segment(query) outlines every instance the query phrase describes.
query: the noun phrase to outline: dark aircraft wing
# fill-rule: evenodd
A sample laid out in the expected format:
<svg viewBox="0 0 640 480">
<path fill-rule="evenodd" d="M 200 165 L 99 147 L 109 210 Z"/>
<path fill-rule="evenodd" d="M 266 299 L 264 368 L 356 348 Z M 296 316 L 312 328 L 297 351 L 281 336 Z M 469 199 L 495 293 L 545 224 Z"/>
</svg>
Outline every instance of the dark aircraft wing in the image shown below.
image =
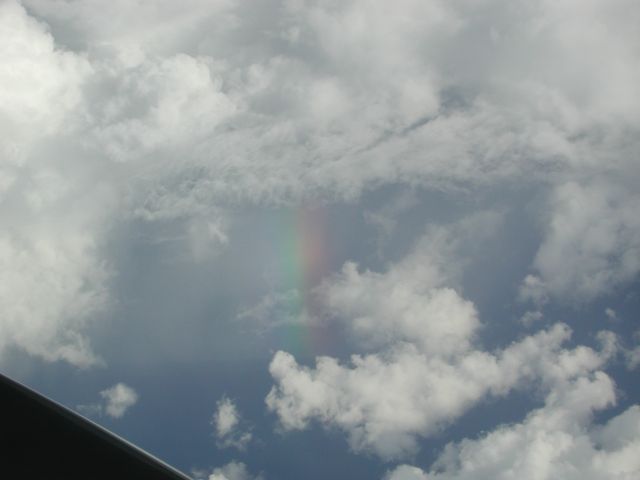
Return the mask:
<svg viewBox="0 0 640 480">
<path fill-rule="evenodd" d="M 26 387 L 0 374 L 0 479 L 53 479 L 114 480 L 127 479 L 188 480 L 188 477 L 145 452 L 88 420 Z"/>
</svg>

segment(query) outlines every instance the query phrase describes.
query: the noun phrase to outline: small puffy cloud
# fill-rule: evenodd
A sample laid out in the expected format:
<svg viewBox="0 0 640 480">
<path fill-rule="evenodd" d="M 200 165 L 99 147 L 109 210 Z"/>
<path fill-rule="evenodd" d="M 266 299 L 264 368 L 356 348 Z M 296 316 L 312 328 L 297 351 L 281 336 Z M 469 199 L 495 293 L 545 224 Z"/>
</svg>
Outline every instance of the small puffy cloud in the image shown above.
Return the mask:
<svg viewBox="0 0 640 480">
<path fill-rule="evenodd" d="M 75 408 L 82 414 L 89 417 L 96 416 L 101 416 L 105 414 L 115 419 L 122 418 L 128 409 L 137 403 L 139 397 L 135 390 L 125 384 L 120 382 L 111 387 L 100 392 L 102 398 L 102 402 L 98 403 L 83 405 L 79 405 Z"/>
<path fill-rule="evenodd" d="M 544 406 L 529 413 L 523 422 L 499 427 L 494 430 L 475 439 L 468 439 L 447 445 L 429 472 L 407 465 L 399 466 L 386 476 L 386 480 L 432 479 L 437 480 L 488 480 L 498 478 L 509 478 L 526 480 L 560 478 L 571 480 L 596 480 L 603 479 L 630 480 L 640 474 L 640 459 L 637 454 L 640 444 L 640 405 L 632 406 L 603 425 L 593 424 L 593 412 L 604 409 L 615 402 L 615 384 L 604 372 L 596 372 L 591 376 L 578 378 L 560 385 L 548 395 Z"/>
<path fill-rule="evenodd" d="M 640 364 L 640 346 L 625 351 L 626 365 L 629 370 L 633 370 L 637 368 Z"/>
<path fill-rule="evenodd" d="M 121 418 L 131 406 L 137 403 L 138 399 L 138 395 L 134 389 L 122 383 L 117 383 L 116 385 L 100 392 L 101 397 L 103 398 L 104 406 L 104 410 L 106 414 L 113 418 Z"/>
<path fill-rule="evenodd" d="M 524 313 L 520 319 L 520 323 L 527 327 L 530 327 L 541 320 L 543 316 L 542 312 L 535 310 L 537 311 L 528 311 Z"/>
<path fill-rule="evenodd" d="M 217 402 L 217 409 L 212 418 L 212 423 L 214 427 L 218 445 L 222 447 L 234 447 L 243 450 L 251 440 L 252 436 L 251 432 L 245 430 L 245 426 L 236 406 L 230 398 L 224 397 Z"/>
<path fill-rule="evenodd" d="M 613 321 L 618 320 L 618 317 L 616 311 L 609 307 L 608 306 L 605 310 L 605 314 L 607 318 L 609 321 Z"/>
<path fill-rule="evenodd" d="M 209 475 L 208 480 L 263 480 L 262 475 L 254 476 L 248 470 L 246 465 L 241 462 L 233 461 L 222 467 L 214 469 L 212 473 Z"/>
</svg>

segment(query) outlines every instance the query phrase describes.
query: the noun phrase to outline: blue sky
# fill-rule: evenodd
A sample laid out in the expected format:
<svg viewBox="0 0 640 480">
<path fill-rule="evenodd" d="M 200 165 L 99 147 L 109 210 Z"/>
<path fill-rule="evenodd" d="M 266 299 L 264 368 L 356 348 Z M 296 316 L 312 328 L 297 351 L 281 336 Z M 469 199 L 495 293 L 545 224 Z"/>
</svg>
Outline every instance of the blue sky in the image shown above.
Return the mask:
<svg viewBox="0 0 640 480">
<path fill-rule="evenodd" d="M 217 480 L 361 478 L 387 480 L 636 478 L 640 472 L 639 298 L 640 246 L 640 134 L 640 69 L 637 1 L 411 1 L 137 1 L 6 0 L 0 3 L 0 343 L 1 371 L 97 422 L 197 479 Z"/>
</svg>

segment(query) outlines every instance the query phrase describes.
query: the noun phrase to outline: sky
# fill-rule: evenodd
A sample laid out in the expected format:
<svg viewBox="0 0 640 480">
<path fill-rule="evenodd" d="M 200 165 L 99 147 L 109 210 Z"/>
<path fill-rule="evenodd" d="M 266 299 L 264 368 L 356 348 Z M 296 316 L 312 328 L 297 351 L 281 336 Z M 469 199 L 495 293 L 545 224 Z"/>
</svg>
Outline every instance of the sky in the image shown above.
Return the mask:
<svg viewBox="0 0 640 480">
<path fill-rule="evenodd" d="M 640 80 L 640 4 L 632 0 L 252 0 L 113 0 L 0 0 L 0 370 L 112 431 L 198 480 L 281 480 L 341 478 L 390 480 L 597 479 L 632 480 L 640 476 Z"/>
</svg>

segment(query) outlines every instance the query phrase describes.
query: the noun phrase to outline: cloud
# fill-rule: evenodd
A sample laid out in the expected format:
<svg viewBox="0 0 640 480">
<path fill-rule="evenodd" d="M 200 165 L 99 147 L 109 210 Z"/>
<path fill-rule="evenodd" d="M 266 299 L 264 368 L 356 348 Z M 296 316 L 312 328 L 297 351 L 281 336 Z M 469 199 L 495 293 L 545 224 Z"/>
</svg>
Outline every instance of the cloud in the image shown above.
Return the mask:
<svg viewBox="0 0 640 480">
<path fill-rule="evenodd" d="M 445 225 L 430 225 L 411 251 L 406 256 L 383 273 L 368 271 L 360 272 L 357 265 L 352 262 L 345 263 L 340 273 L 335 275 L 318 288 L 318 294 L 328 313 L 339 320 L 344 320 L 359 342 L 370 348 L 385 346 L 401 341 L 416 344 L 421 350 L 431 355 L 450 357 L 467 350 L 480 324 L 474 305 L 460 296 L 454 286 L 459 284 L 469 259 L 491 236 L 501 225 L 501 215 L 494 212 L 480 212 L 457 222 Z"/>
<path fill-rule="evenodd" d="M 101 309 L 105 300 L 104 284 L 107 274 L 95 256 L 94 239 L 79 232 L 64 232 L 64 236 L 56 237 L 56 228 L 40 228 L 34 225 L 26 232 L 26 236 L 8 232 L 0 234 L 0 281 L 3 286 L 0 290 L 0 302 L 3 312 L 0 322 L 0 352 L 4 352 L 9 346 L 19 346 L 29 353 L 50 361 L 64 360 L 80 367 L 86 367 L 100 363 L 100 359 L 92 352 L 88 340 L 81 333 L 90 316 Z"/>
<path fill-rule="evenodd" d="M 633 347 L 625 348 L 623 351 L 627 368 L 630 370 L 636 369 L 640 364 L 640 330 L 636 330 L 633 335 L 634 345 Z"/>
<path fill-rule="evenodd" d="M 104 409 L 107 415 L 113 418 L 121 418 L 131 406 L 137 403 L 138 399 L 138 394 L 130 387 L 122 383 L 117 383 L 116 385 L 100 392 L 100 394 L 104 402 Z"/>
<path fill-rule="evenodd" d="M 250 474 L 245 464 L 241 462 L 233 461 L 222 467 L 214 469 L 210 476 L 209 474 L 208 480 L 263 480 L 263 475 L 254 476 Z"/>
<path fill-rule="evenodd" d="M 0 356 L 16 348 L 45 361 L 64 361 L 83 368 L 102 363 L 91 328 L 121 299 L 112 297 L 111 282 L 118 279 L 119 252 L 114 243 L 131 244 L 132 237 L 114 239 L 116 233 L 161 224 L 198 263 L 235 241 L 230 224 L 247 208 L 353 201 L 384 186 L 411 187 L 419 201 L 421 189 L 441 191 L 445 202 L 460 202 L 467 209 L 506 190 L 538 195 L 541 240 L 521 288 L 521 297 L 537 304 L 523 321 L 530 323 L 545 302 L 590 302 L 630 285 L 640 272 L 639 171 L 640 134 L 638 2 L 487 0 L 482 2 L 429 0 L 315 2 L 267 0 L 262 6 L 231 0 L 127 1 L 7 0 L 0 3 L 0 312 Z M 500 221 L 488 215 L 452 228 L 433 227 L 407 258 L 378 272 L 349 262 L 317 291 L 330 318 L 348 325 L 360 354 L 344 361 L 321 356 L 313 367 L 303 366 L 284 351 L 274 355 L 270 368 L 275 384 L 266 402 L 286 429 L 300 429 L 314 421 L 345 432 L 353 449 L 391 458 L 415 451 L 420 439 L 436 433 L 482 401 L 524 388 L 540 388 L 548 402 L 522 423 L 497 429 L 495 435 L 450 447 L 458 462 L 441 464 L 453 476 L 485 461 L 487 471 L 498 472 L 489 442 L 523 475 L 535 454 L 555 468 L 572 465 L 587 476 L 620 454 L 619 467 L 627 468 L 626 450 L 596 436 L 598 428 L 580 417 L 573 426 L 540 427 L 571 416 L 552 397 L 575 387 L 587 404 L 608 388 L 601 372 L 613 348 L 568 347 L 570 331 L 560 323 L 488 352 L 476 339 L 485 321 L 460 287 L 465 261 L 459 251 L 472 251 Z M 240 315 L 277 322 L 308 321 L 306 315 L 291 319 L 280 313 L 303 292 L 276 292 Z M 398 228 L 397 215 L 414 202 L 408 197 L 368 214 L 366 219 L 385 235 Z M 136 396 L 115 386 L 95 410 L 122 415 Z M 246 432 L 233 402 L 221 440 L 244 444 Z M 240 463 L 213 474 L 250 477 Z M 392 474 L 420 478 L 428 473 L 406 465 Z M 639 365 L 637 347 L 624 351 L 629 368 Z M 547 438 L 559 456 L 553 457 L 536 435 Z M 510 450 L 511 436 L 532 449 Z M 622 420 L 633 426 L 635 409 Z M 593 460 L 576 462 L 587 451 Z"/>
<path fill-rule="evenodd" d="M 198 261 L 231 243 L 226 219 L 244 207 L 352 200 L 383 185 L 402 185 L 444 191 L 453 199 L 458 193 L 534 186 L 549 202 L 545 236 L 531 267 L 539 298 L 593 299 L 637 277 L 638 225 L 631 214 L 637 205 L 638 103 L 635 86 L 640 83 L 634 18 L 636 2 L 590 2 L 585 8 L 570 0 L 558 2 L 489 0 L 482 3 L 403 0 L 393 7 L 368 0 L 328 3 L 268 1 L 262 9 L 232 0 L 171 2 L 82 2 L 29 0 L 7 1 L 0 6 L 0 92 L 0 193 L 3 223 L 12 234 L 2 234 L 7 272 L 19 272 L 24 268 L 12 259 L 30 255 L 42 243 L 62 262 L 53 266 L 36 253 L 28 277 L 13 273 L 6 293 L 12 312 L 0 325 L 6 343 L 48 360 L 63 360 L 82 366 L 98 363 L 86 333 L 88 324 L 108 302 L 107 271 L 113 260 L 104 253 L 112 233 L 128 222 L 163 222 L 178 219 L 193 257 Z M 47 280 L 61 283 L 40 310 L 36 306 Z M 384 229 L 393 227 L 387 216 L 369 217 Z M 62 306 L 83 304 L 82 312 L 67 312 Z M 22 332 L 23 318 L 34 318 L 32 325 Z"/>
<path fill-rule="evenodd" d="M 400 182 L 439 188 L 493 184 L 507 179 L 552 178 L 559 172 L 592 168 L 601 153 L 615 157 L 613 169 L 625 165 L 627 143 L 614 134 L 638 123 L 633 93 L 640 73 L 634 61 L 636 43 L 626 14 L 598 2 L 575 13 L 569 1 L 557 5 L 546 2 L 518 2 L 519 8 L 504 8 L 504 0 L 494 0 L 478 5 L 462 2 L 404 0 L 395 8 L 360 0 L 329 5 L 271 1 L 267 13 L 234 1 L 206 2 L 193 0 L 179 6 L 141 2 L 123 14 L 123 3 L 113 1 L 110 17 L 123 19 L 119 27 L 102 25 L 104 11 L 98 2 L 86 2 L 82 7 L 31 0 L 26 5 L 53 25 L 59 37 L 75 35 L 74 49 L 88 53 L 94 73 L 85 97 L 87 124 L 81 134 L 113 160 L 141 162 L 163 158 L 149 189 L 165 174 L 178 175 L 193 168 L 200 174 L 190 188 L 207 192 L 209 204 L 216 199 L 271 202 L 293 201 L 311 197 L 352 198 L 373 185 Z M 590 56 L 573 54 L 587 44 Z M 629 32 L 629 37 L 610 35 L 611 31 Z"/>
<path fill-rule="evenodd" d="M 525 326 L 529 327 L 538 322 L 543 318 L 542 312 L 538 311 L 526 311 L 520 319 L 520 323 L 521 323 Z"/>
<path fill-rule="evenodd" d="M 213 416 L 212 421 L 219 446 L 224 448 L 233 447 L 241 450 L 245 449 L 252 438 L 251 432 L 245 430 L 241 417 L 235 404 L 228 397 L 224 397 L 217 402 L 217 410 Z"/>
<path fill-rule="evenodd" d="M 83 405 L 79 405 L 75 408 L 82 414 L 89 417 L 107 415 L 115 419 L 122 418 L 128 409 L 137 403 L 139 397 L 136 391 L 125 384 L 120 382 L 111 387 L 100 392 L 102 398 L 102 402 L 98 403 Z"/>
<path fill-rule="evenodd" d="M 625 355 L 628 369 L 633 370 L 637 368 L 640 364 L 640 346 L 625 351 Z"/>
<path fill-rule="evenodd" d="M 267 407 L 277 415 L 284 430 L 304 430 L 312 420 L 345 431 L 352 450 L 373 452 L 385 459 L 397 458 L 417 451 L 418 438 L 430 436 L 440 431 L 484 399 L 505 396 L 515 389 L 530 388 L 533 384 L 548 392 L 558 383 L 592 372 L 602 367 L 615 350 L 615 338 L 609 332 L 600 335 L 603 345 L 601 352 L 586 347 L 562 348 L 572 333 L 566 325 L 558 324 L 492 352 L 483 350 L 475 338 L 481 324 L 474 305 L 444 284 L 458 268 L 448 262 L 456 253 L 452 236 L 464 243 L 464 235 L 454 236 L 476 222 L 467 220 L 448 228 L 438 228 L 428 233 L 412 253 L 383 273 L 367 271 L 361 274 L 353 263 L 347 263 L 342 272 L 324 287 L 326 302 L 333 313 L 341 316 L 353 330 L 360 345 L 366 349 L 374 349 L 376 353 L 352 355 L 349 362 L 342 363 L 331 357 L 318 357 L 314 368 L 299 365 L 291 354 L 281 351 L 275 353 L 269 368 L 275 384 L 266 398 Z M 468 229 L 467 234 L 478 233 L 477 229 Z"/>
<path fill-rule="evenodd" d="M 483 399 L 504 396 L 516 389 L 542 382 L 542 389 L 548 389 L 559 379 L 579 375 L 602 366 L 608 355 L 585 347 L 562 349 L 560 345 L 570 337 L 567 326 L 557 325 L 550 330 L 541 332 L 494 353 L 471 349 L 450 359 L 421 352 L 415 345 L 398 343 L 388 352 L 363 356 L 353 355 L 349 364 L 345 365 L 330 357 L 319 357 L 313 369 L 299 366 L 291 355 L 284 352 L 277 352 L 269 366 L 275 385 L 266 399 L 268 408 L 277 414 L 281 425 L 287 430 L 304 429 L 312 419 L 330 427 L 337 427 L 347 433 L 351 448 L 357 451 L 371 451 L 386 459 L 397 458 L 416 451 L 418 437 L 428 437 L 440 431 Z"/>
<path fill-rule="evenodd" d="M 636 277 L 640 269 L 640 223 L 635 213 L 640 206 L 640 194 L 620 182 L 602 181 L 585 183 L 569 182 L 560 185 L 556 188 L 550 204 L 551 213 L 546 236 L 536 255 L 533 265 L 541 278 L 527 277 L 522 288 L 526 296 L 536 299 L 549 295 L 574 301 L 589 300 L 610 292 L 616 287 L 629 282 Z"/>
<path fill-rule="evenodd" d="M 74 170 L 75 160 L 67 161 L 68 174 L 62 167 L 63 159 L 54 157 L 58 147 L 52 139 L 67 135 L 70 128 L 67 115 L 80 105 L 82 100 L 81 85 L 93 71 L 88 61 L 81 56 L 58 49 L 46 26 L 30 17 L 18 3 L 10 1 L 0 4 L 0 56 L 2 63 L 0 70 L 0 178 L 0 213 L 4 228 L 0 236 L 0 307 L 3 312 L 0 321 L 0 354 L 6 354 L 10 347 L 16 347 L 48 361 L 63 360 L 80 367 L 87 367 L 102 362 L 92 350 L 84 332 L 93 317 L 103 310 L 106 299 L 106 283 L 110 271 L 100 256 L 100 209 L 109 203 L 110 191 L 101 184 L 94 184 L 92 195 L 87 194 L 83 170 Z"/>
<path fill-rule="evenodd" d="M 615 384 L 604 372 L 596 372 L 592 375 L 580 377 L 562 384 L 549 394 L 543 407 L 533 411 L 520 423 L 499 426 L 494 430 L 475 439 L 468 439 L 447 445 L 428 473 L 416 467 L 405 465 L 396 468 L 384 478 L 388 480 L 432 479 L 436 480 L 491 479 L 497 478 L 540 479 L 558 478 L 569 479 L 617 479 L 624 480 L 634 478 L 640 471 L 640 461 L 635 453 L 640 446 L 640 406 L 633 405 L 601 426 L 593 422 L 593 413 L 612 405 L 615 400 Z"/>
<path fill-rule="evenodd" d="M 53 135 L 66 130 L 64 123 L 67 114 L 73 111 L 82 101 L 81 86 L 93 70 L 90 64 L 84 57 L 57 48 L 47 26 L 28 15 L 19 3 L 10 0 L 0 4 L 0 55 L 3 65 L 0 71 L 0 119 L 2 126 L 0 137 L 3 146 L 0 152 L 3 161 L 0 172 L 4 175 L 9 175 L 18 167 L 28 161 L 30 151 L 35 147 L 34 143 L 44 136 Z"/>
<path fill-rule="evenodd" d="M 284 292 L 271 292 L 262 297 L 259 302 L 252 306 L 241 309 L 237 316 L 238 320 L 250 322 L 261 330 L 274 328 L 285 325 L 302 325 L 309 324 L 316 321 L 303 305 L 303 299 L 301 293 L 298 289 L 291 289 Z"/>
</svg>

